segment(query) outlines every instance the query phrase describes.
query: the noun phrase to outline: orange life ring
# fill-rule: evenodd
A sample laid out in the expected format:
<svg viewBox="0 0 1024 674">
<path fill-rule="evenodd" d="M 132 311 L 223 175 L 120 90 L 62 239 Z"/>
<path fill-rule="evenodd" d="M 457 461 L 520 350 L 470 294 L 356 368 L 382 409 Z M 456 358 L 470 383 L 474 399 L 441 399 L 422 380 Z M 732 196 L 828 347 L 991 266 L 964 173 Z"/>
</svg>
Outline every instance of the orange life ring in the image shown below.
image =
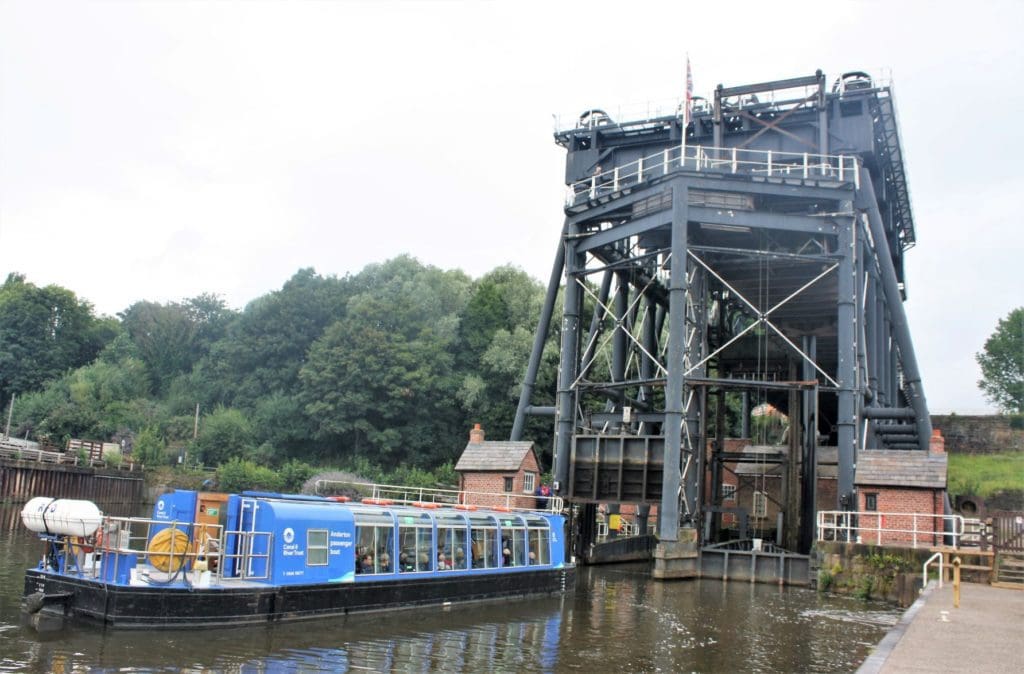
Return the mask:
<svg viewBox="0 0 1024 674">
<path fill-rule="evenodd" d="M 361 502 L 362 504 L 375 505 L 388 506 L 393 504 L 393 501 L 388 499 L 362 498 Z"/>
<path fill-rule="evenodd" d="M 440 504 L 435 503 L 431 502 L 421 502 L 417 501 L 410 504 L 415 507 L 430 509 L 436 509 L 440 507 Z"/>
<path fill-rule="evenodd" d="M 328 500 L 341 503 L 348 503 L 351 499 L 346 496 L 328 496 Z"/>
<path fill-rule="evenodd" d="M 492 510 L 500 512 L 511 512 L 512 509 L 510 507 L 502 506 L 497 506 L 492 508 Z"/>
<path fill-rule="evenodd" d="M 473 511 L 477 510 L 477 507 L 473 505 L 463 504 L 458 504 L 453 507 L 458 510 L 469 511 Z"/>
</svg>

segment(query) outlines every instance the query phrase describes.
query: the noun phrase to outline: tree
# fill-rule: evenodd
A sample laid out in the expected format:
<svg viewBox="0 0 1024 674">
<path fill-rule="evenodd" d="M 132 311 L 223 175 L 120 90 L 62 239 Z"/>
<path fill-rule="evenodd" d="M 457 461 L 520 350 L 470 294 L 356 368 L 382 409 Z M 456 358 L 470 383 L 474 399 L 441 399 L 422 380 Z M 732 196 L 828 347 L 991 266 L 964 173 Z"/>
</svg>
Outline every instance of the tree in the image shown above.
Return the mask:
<svg viewBox="0 0 1024 674">
<path fill-rule="evenodd" d="M 23 275 L 11 273 L 0 288 L 0 399 L 5 400 L 13 393 L 26 393 L 39 390 L 44 383 L 95 359 L 104 346 L 117 335 L 116 322 L 105 318 L 99 319 L 94 316 L 91 304 L 78 298 L 72 291 L 55 285 L 40 288 L 26 281 Z"/>
<path fill-rule="evenodd" d="M 1020 414 L 1024 412 L 1024 307 L 1018 307 L 1010 312 L 1007 317 L 999 321 L 995 330 L 986 342 L 982 351 L 975 355 L 982 372 L 982 379 L 978 381 L 978 385 L 988 400 L 1005 412 Z"/>
<path fill-rule="evenodd" d="M 461 381 L 458 396 L 465 414 L 463 426 L 483 422 L 491 438 L 507 437 L 512 425 L 544 297 L 544 288 L 521 270 L 505 265 L 487 273 L 476 282 L 460 322 L 457 361 Z M 558 335 L 555 329 L 547 340 L 542 364 L 532 399 L 533 404 L 553 404 L 555 379 L 557 374 Z M 530 417 L 525 435 L 543 448 L 551 437 L 551 422 L 548 418 Z"/>
<path fill-rule="evenodd" d="M 199 364 L 193 376 L 194 386 L 201 394 L 202 404 L 220 403 L 248 409 L 253 408 L 262 397 L 272 394 L 294 395 L 298 388 L 298 375 L 311 344 L 320 338 L 327 326 L 344 317 L 346 303 L 350 295 L 347 279 L 320 276 L 311 268 L 300 270 L 279 290 L 252 300 L 227 328 L 224 336 L 211 346 L 209 354 Z"/>
<path fill-rule="evenodd" d="M 154 393 L 165 394 L 176 376 L 189 373 L 197 362 L 209 352 L 211 345 L 224 336 L 227 325 L 235 313 L 227 308 L 223 300 L 215 295 L 204 294 L 181 303 L 162 304 L 146 301 L 136 302 L 120 314 L 123 326 L 151 375 Z"/>
<path fill-rule="evenodd" d="M 346 456 L 363 456 L 389 467 L 404 461 L 423 466 L 447 460 L 456 452 L 462 435 L 460 410 L 454 403 L 458 380 L 454 368 L 459 313 L 464 308 L 470 281 L 462 272 L 446 272 L 404 256 L 379 265 L 370 265 L 352 281 L 365 290 L 349 300 L 345 320 L 332 324 L 310 349 L 307 361 L 301 372 L 302 400 L 316 430 L 316 437 L 325 445 L 342 449 Z"/>
</svg>

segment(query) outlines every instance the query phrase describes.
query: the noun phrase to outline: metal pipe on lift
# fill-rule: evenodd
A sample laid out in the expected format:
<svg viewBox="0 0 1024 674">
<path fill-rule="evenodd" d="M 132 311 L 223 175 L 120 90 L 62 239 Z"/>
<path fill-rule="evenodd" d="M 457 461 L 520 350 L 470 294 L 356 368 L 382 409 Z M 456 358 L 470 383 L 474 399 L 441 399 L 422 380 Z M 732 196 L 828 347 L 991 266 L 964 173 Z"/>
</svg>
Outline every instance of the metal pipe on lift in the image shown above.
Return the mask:
<svg viewBox="0 0 1024 674">
<path fill-rule="evenodd" d="M 866 211 L 875 250 L 875 257 L 879 263 L 884 291 L 889 303 L 893 334 L 900 352 L 905 382 L 911 405 L 915 412 L 920 450 L 928 451 L 932 428 L 920 374 L 898 285 L 895 269 L 881 217 L 870 174 L 866 169 L 860 168 L 860 188 L 856 194 L 855 203 L 857 208 Z"/>
<path fill-rule="evenodd" d="M 874 433 L 882 435 L 917 435 L 917 428 L 914 424 L 880 425 L 875 424 L 873 427 Z"/>
<path fill-rule="evenodd" d="M 521 439 L 527 413 L 538 371 L 544 347 L 547 337 L 564 266 L 565 251 L 563 241 L 569 225 L 566 221 L 559 237 L 557 252 L 550 277 L 545 299 L 534 340 L 526 374 L 523 383 L 520 397 L 510 437 L 510 441 L 517 441 Z"/>
<path fill-rule="evenodd" d="M 877 420 L 886 419 L 913 419 L 915 416 L 915 410 L 911 408 L 867 408 L 862 411 L 865 418 Z"/>
</svg>

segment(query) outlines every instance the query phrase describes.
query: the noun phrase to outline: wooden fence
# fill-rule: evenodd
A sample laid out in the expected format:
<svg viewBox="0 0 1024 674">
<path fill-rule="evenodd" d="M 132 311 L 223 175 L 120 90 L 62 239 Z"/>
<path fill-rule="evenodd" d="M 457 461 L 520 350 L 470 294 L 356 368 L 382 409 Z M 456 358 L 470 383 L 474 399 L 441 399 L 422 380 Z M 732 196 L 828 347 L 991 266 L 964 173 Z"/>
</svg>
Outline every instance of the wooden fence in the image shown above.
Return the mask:
<svg viewBox="0 0 1024 674">
<path fill-rule="evenodd" d="M 111 468 L 72 465 L 24 459 L 0 457 L 0 503 L 23 503 L 37 496 L 81 499 L 120 504 L 140 504 L 144 493 L 144 478 L 141 470 L 122 470 Z"/>
</svg>

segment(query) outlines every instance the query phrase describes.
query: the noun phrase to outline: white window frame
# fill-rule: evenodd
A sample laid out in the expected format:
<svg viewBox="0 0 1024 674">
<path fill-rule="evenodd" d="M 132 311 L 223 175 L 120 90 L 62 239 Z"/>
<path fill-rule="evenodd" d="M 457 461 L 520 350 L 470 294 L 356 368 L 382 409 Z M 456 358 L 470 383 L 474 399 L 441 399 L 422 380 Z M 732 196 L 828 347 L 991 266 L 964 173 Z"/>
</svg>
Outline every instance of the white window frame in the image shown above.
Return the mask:
<svg viewBox="0 0 1024 674">
<path fill-rule="evenodd" d="M 320 567 L 329 565 L 329 531 L 326 529 L 309 529 L 306 533 L 306 565 L 312 567 Z M 315 550 L 318 552 L 323 552 L 323 563 L 310 561 L 313 556 L 311 552 Z M 323 545 L 314 544 L 311 538 L 314 534 L 323 536 Z"/>
<path fill-rule="evenodd" d="M 532 472 L 526 471 L 524 473 L 523 488 L 523 492 L 527 494 L 533 494 L 536 487 L 536 474 Z"/>
<path fill-rule="evenodd" d="M 767 492 L 761 491 L 754 491 L 751 516 L 757 518 L 763 518 L 767 517 L 767 513 L 768 497 Z"/>
<path fill-rule="evenodd" d="M 721 488 L 722 500 L 736 500 L 737 485 L 728 483 L 722 483 Z"/>
</svg>

